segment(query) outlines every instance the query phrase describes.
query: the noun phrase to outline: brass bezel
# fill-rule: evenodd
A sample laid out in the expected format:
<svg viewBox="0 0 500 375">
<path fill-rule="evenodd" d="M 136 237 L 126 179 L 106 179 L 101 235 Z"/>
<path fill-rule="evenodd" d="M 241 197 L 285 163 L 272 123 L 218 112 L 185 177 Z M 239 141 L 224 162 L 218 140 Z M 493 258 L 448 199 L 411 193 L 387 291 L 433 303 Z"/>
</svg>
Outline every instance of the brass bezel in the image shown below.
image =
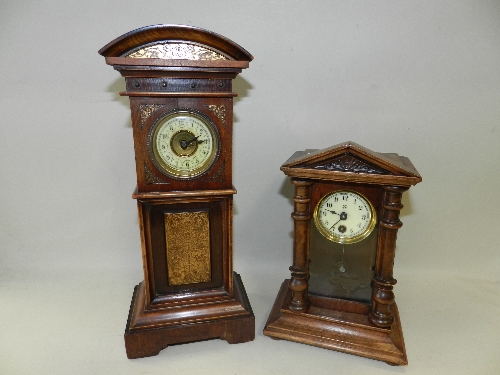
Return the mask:
<svg viewBox="0 0 500 375">
<path fill-rule="evenodd" d="M 148 151 L 153 164 L 165 175 L 174 179 L 180 179 L 184 180 L 197 178 L 205 174 L 215 163 L 218 159 L 220 152 L 220 136 L 217 127 L 210 118 L 201 112 L 191 109 L 176 109 L 165 113 L 162 117 L 158 118 L 151 128 L 148 137 Z M 175 168 L 165 163 L 159 154 L 156 148 L 156 140 L 159 131 L 166 122 L 177 117 L 191 117 L 200 121 L 206 126 L 212 137 L 212 151 L 209 158 L 199 167 L 187 170 L 183 170 Z M 174 153 L 178 154 L 174 149 Z M 191 156 L 191 154 L 184 157 Z"/>
<path fill-rule="evenodd" d="M 337 190 L 328 193 L 321 198 L 317 204 L 315 208 L 313 216 L 315 225 L 318 230 L 324 237 L 333 242 L 341 244 L 351 244 L 356 243 L 361 241 L 370 235 L 376 225 L 377 220 L 377 216 L 374 208 L 370 201 L 362 194 L 355 191 L 349 190 Z M 352 237 L 344 236 L 339 236 L 335 235 L 330 232 L 324 227 L 319 219 L 319 208 L 324 200 L 333 195 L 339 193 L 351 193 L 356 195 L 366 202 L 369 208 L 371 216 L 370 222 L 367 228 L 361 233 L 357 235 Z"/>
</svg>

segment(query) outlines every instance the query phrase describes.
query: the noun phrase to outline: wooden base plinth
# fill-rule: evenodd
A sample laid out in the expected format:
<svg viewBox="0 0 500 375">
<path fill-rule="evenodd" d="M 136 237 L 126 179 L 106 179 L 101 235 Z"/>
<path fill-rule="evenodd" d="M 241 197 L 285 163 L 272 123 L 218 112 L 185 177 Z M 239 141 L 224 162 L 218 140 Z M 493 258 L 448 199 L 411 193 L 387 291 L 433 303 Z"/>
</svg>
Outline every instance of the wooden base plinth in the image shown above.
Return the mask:
<svg viewBox="0 0 500 375">
<path fill-rule="evenodd" d="M 282 285 L 265 327 L 264 334 L 275 339 L 283 339 L 311 345 L 383 361 L 392 365 L 407 365 L 407 360 L 402 331 L 396 304 L 393 304 L 391 308 L 395 321 L 390 329 L 378 328 L 368 321 L 367 315 L 369 310 L 368 306 L 355 302 L 315 296 L 310 296 L 311 305 L 307 313 L 293 312 L 287 308 L 291 297 L 291 291 L 288 286 L 290 280 L 285 280 Z"/>
<path fill-rule="evenodd" d="M 231 344 L 247 342 L 255 339 L 255 318 L 252 310 L 243 284 L 239 275 L 234 272 L 234 297 L 217 300 L 204 303 L 199 301 L 190 305 L 186 305 L 148 310 L 144 310 L 145 302 L 144 284 L 141 283 L 135 287 L 124 337 L 127 355 L 129 359 L 139 358 L 157 355 L 163 349 L 169 345 L 218 338 L 225 340 Z"/>
</svg>

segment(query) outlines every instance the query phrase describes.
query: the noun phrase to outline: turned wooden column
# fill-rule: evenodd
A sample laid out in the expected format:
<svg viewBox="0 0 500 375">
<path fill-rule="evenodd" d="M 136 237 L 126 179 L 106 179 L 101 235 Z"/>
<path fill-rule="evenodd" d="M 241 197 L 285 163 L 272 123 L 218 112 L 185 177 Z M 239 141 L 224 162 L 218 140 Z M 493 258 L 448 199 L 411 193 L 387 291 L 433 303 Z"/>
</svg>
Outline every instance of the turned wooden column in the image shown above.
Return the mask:
<svg viewBox="0 0 500 375">
<path fill-rule="evenodd" d="M 376 260 L 375 263 L 375 273 L 373 281 L 372 302 L 371 310 L 368 316 L 369 320 L 376 326 L 389 328 L 393 324 L 394 320 L 391 310 L 391 306 L 395 299 L 393 291 L 393 287 L 397 281 L 393 277 L 393 270 L 397 233 L 398 229 L 402 227 L 402 223 L 399 219 L 400 210 L 404 207 L 401 203 L 402 193 L 410 187 L 396 186 L 384 186 L 385 194 L 384 192 L 383 208 L 380 222 Z"/>
<path fill-rule="evenodd" d="M 291 272 L 291 278 L 289 286 L 292 292 L 292 297 L 289 304 L 289 309 L 295 311 L 304 312 L 309 309 L 309 304 L 307 296 L 309 268 L 309 251 L 310 221 L 311 215 L 309 207 L 310 195 L 310 187 L 313 182 L 311 181 L 292 178 L 291 181 L 295 186 L 294 205 L 294 211 L 291 215 L 294 221 L 293 265 L 289 268 Z"/>
</svg>

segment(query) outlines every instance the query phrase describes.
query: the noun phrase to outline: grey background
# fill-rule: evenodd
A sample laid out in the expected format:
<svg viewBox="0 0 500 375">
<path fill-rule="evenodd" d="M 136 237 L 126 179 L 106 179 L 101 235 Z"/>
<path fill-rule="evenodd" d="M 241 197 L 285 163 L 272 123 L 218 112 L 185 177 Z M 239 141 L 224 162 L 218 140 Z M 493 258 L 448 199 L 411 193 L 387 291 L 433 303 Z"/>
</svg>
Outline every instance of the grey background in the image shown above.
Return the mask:
<svg viewBox="0 0 500 375">
<path fill-rule="evenodd" d="M 497 374 L 500 367 L 500 257 L 498 249 L 500 158 L 500 3 L 496 1 L 283 1 L 68 1 L 0 1 L 0 203 L 0 374 L 283 374 L 287 373 L 320 374 Z M 255 59 L 237 79 L 233 88 L 241 95 L 235 102 L 234 155 L 235 214 L 234 219 L 234 269 L 241 274 L 256 316 L 256 341 L 235 346 L 219 340 L 169 347 L 156 357 L 127 361 L 122 338 L 133 288 L 143 278 L 135 200 L 130 198 L 136 183 L 129 101 L 117 94 L 125 88 L 122 78 L 96 51 L 119 35 L 140 27 L 160 23 L 196 25 L 226 36 L 252 53 Z M 296 150 L 327 147 L 350 139 L 377 152 L 396 152 L 409 157 L 424 178 L 405 195 L 394 276 L 399 280 L 395 288 L 410 365 L 394 368 L 380 362 L 285 341 L 273 341 L 261 333 L 282 280 L 288 277 L 292 258 L 291 186 L 278 168 Z"/>
</svg>

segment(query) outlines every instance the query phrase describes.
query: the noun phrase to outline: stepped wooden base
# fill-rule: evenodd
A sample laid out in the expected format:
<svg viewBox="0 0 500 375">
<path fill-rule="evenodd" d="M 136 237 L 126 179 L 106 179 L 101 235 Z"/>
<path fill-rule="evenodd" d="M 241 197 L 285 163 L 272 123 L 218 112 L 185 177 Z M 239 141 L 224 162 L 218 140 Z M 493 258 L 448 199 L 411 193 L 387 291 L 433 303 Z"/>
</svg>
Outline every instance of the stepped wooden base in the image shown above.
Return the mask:
<svg viewBox="0 0 500 375">
<path fill-rule="evenodd" d="M 239 274 L 234 273 L 234 297 L 219 298 L 215 300 L 211 298 L 204 302 L 200 302 L 200 298 L 190 304 L 148 310 L 144 309 L 145 303 L 144 284 L 141 283 L 135 287 L 124 337 L 127 356 L 130 359 L 157 355 L 163 349 L 169 345 L 196 341 L 217 338 L 225 340 L 231 344 L 252 341 L 255 337 L 255 318 Z"/>
<path fill-rule="evenodd" d="M 369 306 L 355 302 L 315 296 L 310 296 L 311 307 L 307 313 L 292 312 L 287 307 L 291 297 L 291 291 L 288 286 L 290 280 L 285 280 L 282 285 L 265 327 L 264 334 L 275 339 L 284 339 L 383 361 L 392 365 L 407 365 L 407 360 L 403 336 L 396 304 L 393 304 L 391 308 L 395 321 L 390 329 L 378 328 L 368 321 L 367 315 L 369 311 Z"/>
</svg>

